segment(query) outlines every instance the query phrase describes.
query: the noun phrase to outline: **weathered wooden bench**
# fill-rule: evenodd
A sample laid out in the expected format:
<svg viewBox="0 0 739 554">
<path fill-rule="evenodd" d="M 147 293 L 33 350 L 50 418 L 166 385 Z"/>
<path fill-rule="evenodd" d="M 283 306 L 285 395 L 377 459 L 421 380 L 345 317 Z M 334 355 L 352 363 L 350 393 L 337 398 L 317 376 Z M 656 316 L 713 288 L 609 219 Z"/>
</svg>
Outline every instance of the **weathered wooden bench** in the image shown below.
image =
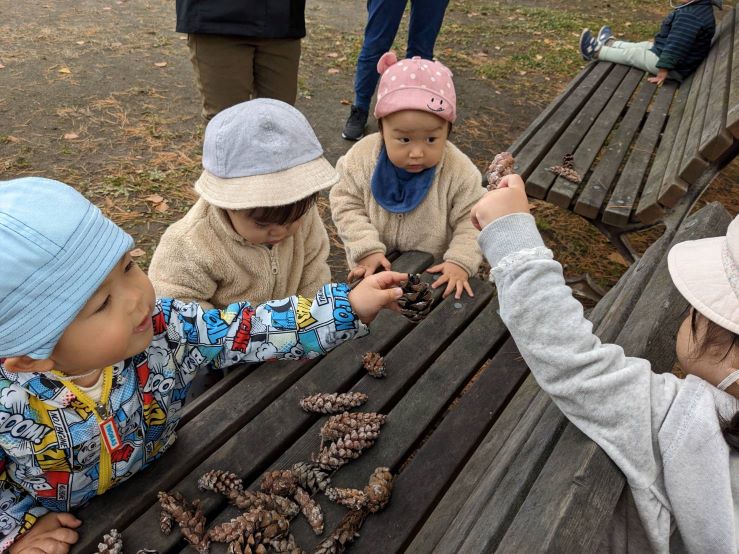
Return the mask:
<svg viewBox="0 0 739 554">
<path fill-rule="evenodd" d="M 277 362 L 231 372 L 187 406 L 174 446 L 149 468 L 95 500 L 77 514 L 84 522 L 75 552 L 94 552 L 103 534 L 113 527 L 123 532 L 126 553 L 145 547 L 165 553 L 189 550 L 177 529 L 167 537 L 160 532 L 157 490 L 177 490 L 190 499 L 201 498 L 210 525 L 239 515 L 221 496 L 197 490 L 197 479 L 209 469 L 233 470 L 254 488 L 264 470 L 288 467 L 318 451 L 319 429 L 325 419 L 302 411 L 297 402 L 308 393 L 355 390 L 367 393 L 370 399 L 361 409 L 389 414 L 377 444 L 333 475 L 334 486 L 363 486 L 376 466 L 389 466 L 397 476 L 392 500 L 385 510 L 368 518 L 351 551 L 371 553 L 418 552 L 590 552 L 601 538 L 624 484 L 621 475 L 601 451 L 568 423 L 534 381 L 497 313 L 498 305 L 491 283 L 472 280 L 475 297 L 439 301 L 425 321 L 414 325 L 398 314 L 384 312 L 373 324 L 370 336 L 344 344 L 322 359 L 303 362 Z M 670 334 L 686 304 L 668 284 L 664 255 L 673 241 L 724 233 L 730 216 L 714 203 L 687 220 L 679 229 L 668 229 L 595 308 L 591 315 L 603 340 L 617 340 L 632 355 L 648 355 L 658 372 L 671 369 L 673 356 Z M 361 355 L 368 350 L 384 354 L 388 376 L 380 380 L 369 377 L 361 366 Z M 427 268 L 432 258 L 424 253 L 405 253 L 392 263 L 396 270 L 414 272 Z M 308 551 L 319 541 L 299 515 L 290 526 L 300 545 Z M 327 534 L 346 512 L 322 495 L 317 498 L 324 509 Z M 212 552 L 225 552 L 224 545 L 213 545 Z"/>
<path fill-rule="evenodd" d="M 648 82 L 643 71 L 607 62 L 591 62 L 536 119 L 509 149 L 516 158 L 516 171 L 525 178 L 529 197 L 545 200 L 580 215 L 595 225 L 631 260 L 633 255 L 623 234 L 661 223 L 675 228 L 713 179 L 739 153 L 739 34 L 737 30 L 736 8 L 728 7 L 719 23 L 710 54 L 701 66 L 681 84 L 669 80 L 660 88 Z M 580 185 L 553 174 L 548 168 L 562 163 L 564 154 L 574 155 L 574 168 L 583 179 Z"/>
</svg>

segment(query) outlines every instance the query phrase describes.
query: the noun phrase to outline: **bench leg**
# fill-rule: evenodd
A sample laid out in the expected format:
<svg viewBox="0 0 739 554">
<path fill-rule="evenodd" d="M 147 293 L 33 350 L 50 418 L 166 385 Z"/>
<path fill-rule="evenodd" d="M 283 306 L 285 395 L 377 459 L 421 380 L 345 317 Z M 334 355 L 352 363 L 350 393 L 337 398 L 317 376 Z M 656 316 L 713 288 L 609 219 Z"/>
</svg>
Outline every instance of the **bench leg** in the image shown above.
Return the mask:
<svg viewBox="0 0 739 554">
<path fill-rule="evenodd" d="M 587 220 L 591 223 L 612 243 L 620 254 L 630 263 L 634 263 L 639 257 L 638 253 L 634 250 L 628 239 L 625 235 L 629 233 L 643 230 L 651 227 L 654 225 L 635 225 L 622 228 L 618 228 L 605 224 L 600 221 L 595 221 Z"/>
</svg>

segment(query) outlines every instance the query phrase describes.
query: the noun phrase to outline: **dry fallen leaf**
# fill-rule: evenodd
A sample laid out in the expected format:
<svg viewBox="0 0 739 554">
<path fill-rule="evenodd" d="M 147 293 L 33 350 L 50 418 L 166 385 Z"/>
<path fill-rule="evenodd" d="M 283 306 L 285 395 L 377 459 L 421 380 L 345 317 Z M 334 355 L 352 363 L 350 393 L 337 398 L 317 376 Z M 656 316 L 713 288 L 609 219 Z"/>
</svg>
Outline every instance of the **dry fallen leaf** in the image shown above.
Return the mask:
<svg viewBox="0 0 739 554">
<path fill-rule="evenodd" d="M 76 41 L 76 44 L 79 45 L 84 45 L 85 43 L 85 41 L 83 40 L 79 40 L 81 41 Z"/>
<path fill-rule="evenodd" d="M 79 136 L 77 133 L 71 132 L 69 133 L 65 133 L 62 137 L 66 140 L 73 140 L 79 138 Z"/>
<path fill-rule="evenodd" d="M 341 99 L 340 102 L 343 105 L 351 105 L 351 101 L 347 99 Z"/>
<path fill-rule="evenodd" d="M 158 203 L 154 208 L 155 211 L 162 213 L 168 211 L 168 205 L 166 201 L 165 201 Z"/>
<path fill-rule="evenodd" d="M 608 257 L 609 260 L 624 266 L 627 267 L 630 265 L 626 260 L 621 254 L 617 252 L 612 252 Z"/>
<path fill-rule="evenodd" d="M 144 256 L 146 253 L 143 249 L 139 248 L 136 248 L 128 252 L 133 258 Z"/>
<path fill-rule="evenodd" d="M 160 68 L 165 67 L 167 66 L 167 62 L 157 62 L 153 64 L 155 65 L 155 66 Z"/>
<path fill-rule="evenodd" d="M 339 54 L 335 52 L 331 52 L 327 54 L 326 53 L 327 57 L 334 58 L 338 58 Z"/>
<path fill-rule="evenodd" d="M 103 202 L 106 207 L 110 209 L 111 208 L 113 208 L 115 204 L 114 203 L 109 197 L 106 197 Z"/>
<path fill-rule="evenodd" d="M 7 135 L 4 139 L 6 143 L 15 143 L 19 142 L 19 139 L 18 138 L 11 135 Z"/>
<path fill-rule="evenodd" d="M 340 70 L 335 68 L 331 68 L 326 72 L 330 75 L 332 75 L 340 73 Z"/>
<path fill-rule="evenodd" d="M 63 67 L 58 70 L 58 73 L 63 74 L 71 74 L 71 70 L 67 67 Z"/>
<path fill-rule="evenodd" d="M 5 68 L 5 64 L 4 66 L 1 62 L 0 65 L 0 69 L 4 69 Z"/>
<path fill-rule="evenodd" d="M 144 198 L 144 200 L 157 204 L 162 202 L 165 201 L 163 197 L 157 194 L 153 194 Z"/>
<path fill-rule="evenodd" d="M 536 54 L 535 59 L 539 61 L 543 59 L 543 56 L 541 55 L 537 55 Z"/>
</svg>

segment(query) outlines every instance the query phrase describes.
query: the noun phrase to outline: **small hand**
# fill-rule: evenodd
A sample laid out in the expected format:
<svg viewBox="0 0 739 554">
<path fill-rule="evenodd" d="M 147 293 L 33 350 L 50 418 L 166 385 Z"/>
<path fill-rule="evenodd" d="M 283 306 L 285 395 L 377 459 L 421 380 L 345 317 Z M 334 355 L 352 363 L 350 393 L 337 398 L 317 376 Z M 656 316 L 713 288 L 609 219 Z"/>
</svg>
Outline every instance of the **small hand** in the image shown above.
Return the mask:
<svg viewBox="0 0 739 554">
<path fill-rule="evenodd" d="M 456 290 L 455 298 L 460 299 L 465 289 L 470 297 L 475 297 L 469 284 L 469 277 L 466 271 L 458 265 L 452 262 L 445 262 L 428 268 L 426 271 L 430 273 L 441 273 L 442 275 L 432 284 L 432 288 L 437 288 L 447 283 L 446 289 L 442 295 L 444 299 Z"/>
<path fill-rule="evenodd" d="M 473 225 L 480 231 L 490 223 L 502 217 L 515 213 L 529 213 L 529 205 L 524 182 L 519 175 L 513 174 L 504 177 L 501 181 L 498 189 L 486 193 L 473 207 L 471 211 L 471 218 Z"/>
<path fill-rule="evenodd" d="M 375 318 L 380 310 L 384 308 L 396 311 L 400 311 L 397 301 L 403 294 L 399 285 L 408 278 L 408 274 L 388 271 L 384 271 L 364 278 L 349 294 L 349 300 L 354 311 L 363 323 L 368 324 Z"/>
<path fill-rule="evenodd" d="M 668 69 L 660 68 L 656 76 L 650 77 L 647 80 L 651 83 L 657 84 L 658 88 L 662 86 L 668 75 Z"/>
<path fill-rule="evenodd" d="M 368 255 L 358 261 L 356 266 L 351 270 L 348 276 L 348 282 L 351 283 L 356 280 L 373 274 L 381 267 L 388 272 L 391 268 L 391 264 L 381 251 Z"/>
<path fill-rule="evenodd" d="M 9 554 L 65 554 L 69 552 L 70 546 L 78 542 L 78 533 L 74 529 L 80 526 L 82 522 L 70 513 L 58 513 L 52 512 L 41 517 L 29 531 L 21 536 L 9 549 Z"/>
</svg>

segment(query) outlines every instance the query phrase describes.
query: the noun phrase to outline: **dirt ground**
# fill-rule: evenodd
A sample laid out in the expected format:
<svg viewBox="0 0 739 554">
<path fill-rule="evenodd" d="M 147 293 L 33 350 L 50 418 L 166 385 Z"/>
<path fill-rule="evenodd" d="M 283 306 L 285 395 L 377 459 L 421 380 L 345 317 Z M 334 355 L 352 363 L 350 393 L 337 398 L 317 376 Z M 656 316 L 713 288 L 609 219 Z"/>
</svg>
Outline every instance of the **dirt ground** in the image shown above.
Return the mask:
<svg viewBox="0 0 739 554">
<path fill-rule="evenodd" d="M 53 0 L 23 3 L 0 0 L 0 176 L 0 180 L 26 175 L 39 175 L 66 181 L 90 196 L 117 222 L 136 236 L 141 262 L 146 265 L 162 231 L 185 212 L 195 199 L 191 187 L 199 172 L 202 131 L 199 101 L 184 35 L 175 34 L 174 2 L 167 0 Z M 612 22 L 616 31 L 634 39 L 651 34 L 668 7 L 666 0 L 625 0 L 617 2 L 555 1 L 451 0 L 435 55 L 454 70 L 460 115 L 452 139 L 483 170 L 494 155 L 512 143 L 582 65 L 575 48 L 580 28 Z M 364 0 L 310 0 L 307 12 L 308 37 L 304 40 L 298 106 L 308 116 L 332 163 L 352 145 L 339 137 L 352 97 L 353 70 L 366 14 Z M 533 212 L 548 242 L 571 275 L 588 272 L 605 286 L 612 285 L 626 268 L 623 260 L 599 233 L 580 218 L 538 201 Z M 703 201 L 720 200 L 735 214 L 739 208 L 739 200 L 733 190 L 739 170 L 735 163 L 710 188 Z M 331 262 L 337 277 L 343 276 L 344 264 L 339 241 L 334 239 Z M 406 30 L 404 23 L 398 38 L 396 50 L 402 53 Z M 652 231 L 638 242 L 643 247 L 658 234 Z M 325 198 L 321 203 L 329 226 Z"/>
</svg>

